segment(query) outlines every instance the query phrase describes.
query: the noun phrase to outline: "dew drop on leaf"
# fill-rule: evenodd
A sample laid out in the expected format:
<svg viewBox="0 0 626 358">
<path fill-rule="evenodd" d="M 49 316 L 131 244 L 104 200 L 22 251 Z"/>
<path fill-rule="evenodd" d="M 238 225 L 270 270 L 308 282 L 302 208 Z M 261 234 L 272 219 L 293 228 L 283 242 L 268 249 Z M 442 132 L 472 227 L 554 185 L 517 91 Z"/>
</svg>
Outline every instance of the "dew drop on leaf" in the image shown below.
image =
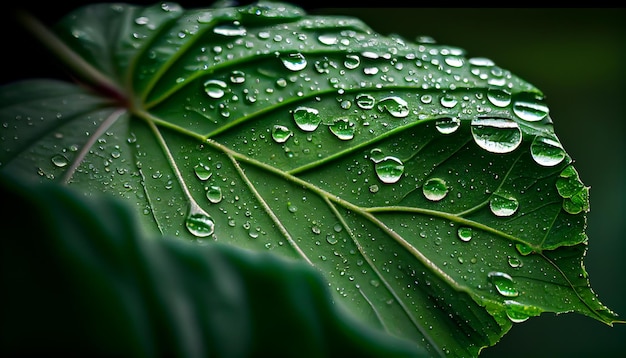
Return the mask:
<svg viewBox="0 0 626 358">
<path fill-rule="evenodd" d="M 205 165 L 201 163 L 198 164 L 194 166 L 194 171 L 196 175 L 200 180 L 204 181 L 209 179 L 212 175 L 210 168 Z"/>
<path fill-rule="evenodd" d="M 492 104 L 498 107 L 504 107 L 508 106 L 511 102 L 511 95 L 508 91 L 500 89 L 495 88 L 489 89 L 487 93 L 487 97 Z"/>
<path fill-rule="evenodd" d="M 272 130 L 272 136 L 273 140 L 277 143 L 283 143 L 287 141 L 293 134 L 293 133 L 288 127 L 281 125 L 274 125 L 273 129 Z"/>
<path fill-rule="evenodd" d="M 355 130 L 354 123 L 352 123 L 346 118 L 336 118 L 333 122 L 329 127 L 330 131 L 339 139 L 344 140 L 349 140 L 353 138 Z"/>
<path fill-rule="evenodd" d="M 214 222 L 210 215 L 200 208 L 197 204 L 193 203 L 190 207 L 185 223 L 186 227 L 190 233 L 197 237 L 203 238 L 212 235 L 214 231 Z"/>
<path fill-rule="evenodd" d="M 533 141 L 530 148 L 532 157 L 537 164 L 544 166 L 553 166 L 557 165 L 563 161 L 566 155 L 566 154 L 560 142 L 554 138 L 550 138 L 541 136 L 537 136 Z"/>
<path fill-rule="evenodd" d="M 380 181 L 388 184 L 395 183 L 400 180 L 401 177 L 404 172 L 404 166 L 403 162 L 399 159 L 395 157 L 391 156 L 387 156 L 375 163 L 375 171 Z"/>
<path fill-rule="evenodd" d="M 444 61 L 448 66 L 455 67 L 455 68 L 462 67 L 464 64 L 464 59 L 460 57 L 456 56 L 449 56 L 444 59 Z"/>
<path fill-rule="evenodd" d="M 547 106 L 541 103 L 522 101 L 519 100 L 514 103 L 513 108 L 514 113 L 520 118 L 524 120 L 532 122 L 539 121 L 546 117 L 549 112 L 549 110 Z"/>
<path fill-rule="evenodd" d="M 372 96 L 368 94 L 360 94 L 356 96 L 356 103 L 359 108 L 368 110 L 373 108 L 375 104 L 375 98 Z"/>
<path fill-rule="evenodd" d="M 296 124 L 301 130 L 310 132 L 316 130 L 322 120 L 317 109 L 306 107 L 299 107 L 293 111 L 293 117 Z"/>
<path fill-rule="evenodd" d="M 502 118 L 474 118 L 471 122 L 471 130 L 473 138 L 477 145 L 486 150 L 493 153 L 508 153 L 518 148 L 522 141 L 522 133 L 517 123 L 513 120 Z"/>
<path fill-rule="evenodd" d="M 513 268 L 518 268 L 522 266 L 522 262 L 520 258 L 512 256 L 509 256 L 507 261 L 508 261 L 509 266 Z"/>
<path fill-rule="evenodd" d="M 457 117 L 448 117 L 446 118 L 442 118 L 437 120 L 435 124 L 436 128 L 440 133 L 445 134 L 450 134 L 455 132 L 460 126 L 461 122 L 459 118 Z"/>
<path fill-rule="evenodd" d="M 224 24 L 216 26 L 213 30 L 214 33 L 225 36 L 242 36 L 246 35 L 247 32 L 245 28 L 236 23 L 232 23 L 234 24 Z"/>
<path fill-rule="evenodd" d="M 215 185 L 207 187 L 206 196 L 208 200 L 212 203 L 217 203 L 221 202 L 223 196 L 222 195 L 222 191 L 220 186 L 216 186 Z"/>
<path fill-rule="evenodd" d="M 303 54 L 299 53 L 293 53 L 289 54 L 283 55 L 280 58 L 284 66 L 288 69 L 292 71 L 300 71 L 304 69 L 307 65 L 307 61 Z"/>
<path fill-rule="evenodd" d="M 322 34 L 318 36 L 318 41 L 323 44 L 326 45 L 333 45 L 338 43 L 338 40 L 336 35 L 332 34 Z"/>
<path fill-rule="evenodd" d="M 231 72 L 230 79 L 231 83 L 236 84 L 240 84 L 245 82 L 245 73 L 242 71 L 236 70 Z"/>
<path fill-rule="evenodd" d="M 424 184 L 422 188 L 423 193 L 425 197 L 429 200 L 433 201 L 437 201 L 441 200 L 446 197 L 448 192 L 448 188 L 446 183 L 444 179 L 438 178 L 429 178 Z"/>
<path fill-rule="evenodd" d="M 513 197 L 506 197 L 502 195 L 495 193 L 489 202 L 490 209 L 494 215 L 501 217 L 505 217 L 513 215 L 517 210 L 519 206 L 518 200 Z"/>
<path fill-rule="evenodd" d="M 440 102 L 442 106 L 448 108 L 452 108 L 456 106 L 458 102 L 458 100 L 452 96 L 446 95 L 442 97 L 441 96 Z"/>
<path fill-rule="evenodd" d="M 387 97 L 380 100 L 378 106 L 379 110 L 381 111 L 385 110 L 394 117 L 399 118 L 403 118 L 409 115 L 409 107 L 407 101 L 399 97 L 395 96 Z"/>
<path fill-rule="evenodd" d="M 222 98 L 224 95 L 227 88 L 227 84 L 224 82 L 220 80 L 209 80 L 204 83 L 204 87 L 205 91 L 209 97 L 216 99 Z"/>
<path fill-rule="evenodd" d="M 488 276 L 491 281 L 494 285 L 499 294 L 506 297 L 517 297 L 519 294 L 519 292 L 515 286 L 514 282 L 510 275 L 502 272 L 494 272 L 489 272 Z"/>
<path fill-rule="evenodd" d="M 69 163 L 68 159 L 64 156 L 60 154 L 55 154 L 51 159 L 52 163 L 57 167 L 59 167 L 59 168 L 67 166 Z"/>
<path fill-rule="evenodd" d="M 344 66 L 348 69 L 355 69 L 359 67 L 360 63 L 360 57 L 357 55 L 352 54 L 348 54 L 345 59 L 344 62 Z"/>
<path fill-rule="evenodd" d="M 468 227 L 462 227 L 458 229 L 457 233 L 460 240 L 466 242 L 470 241 L 472 238 L 472 229 Z"/>
</svg>

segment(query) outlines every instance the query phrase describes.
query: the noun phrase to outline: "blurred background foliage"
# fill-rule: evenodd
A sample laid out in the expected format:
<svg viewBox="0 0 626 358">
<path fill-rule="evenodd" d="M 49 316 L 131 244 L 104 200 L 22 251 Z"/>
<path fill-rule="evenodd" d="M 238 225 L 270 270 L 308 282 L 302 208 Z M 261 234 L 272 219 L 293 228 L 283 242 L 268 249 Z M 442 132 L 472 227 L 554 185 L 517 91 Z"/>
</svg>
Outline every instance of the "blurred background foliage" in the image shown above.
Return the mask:
<svg viewBox="0 0 626 358">
<path fill-rule="evenodd" d="M 588 215 L 589 248 L 584 262 L 592 287 L 601 302 L 625 319 L 626 313 L 626 162 L 626 8 L 436 8 L 414 7 L 366 8 L 346 1 L 338 1 L 331 7 L 324 3 L 295 2 L 314 15 L 345 15 L 359 18 L 382 35 L 397 34 L 411 41 L 420 36 L 429 36 L 439 43 L 465 49 L 467 57 L 486 57 L 536 86 L 545 93 L 557 135 L 572 158 L 583 182 L 591 188 L 591 210 Z M 484 350 L 480 357 L 622 357 L 626 349 L 626 325 L 607 326 L 590 318 L 572 314 L 545 314 L 513 327 L 496 346 Z M 43 48 L 11 21 L 4 21 L 2 32 L 9 46 L 3 57 L 2 83 L 25 77 L 48 77 L 67 78 Z M 21 6 L 50 25 L 74 8 L 95 1 L 73 1 L 55 2 L 53 6 L 36 5 L 34 1 L 17 1 L 14 5 Z M 209 7 L 213 2 L 208 1 L 177 1 L 185 8 Z M 157 1 L 125 1 L 137 4 L 151 4 Z M 393 2 L 383 1 L 381 5 L 394 6 Z"/>
</svg>

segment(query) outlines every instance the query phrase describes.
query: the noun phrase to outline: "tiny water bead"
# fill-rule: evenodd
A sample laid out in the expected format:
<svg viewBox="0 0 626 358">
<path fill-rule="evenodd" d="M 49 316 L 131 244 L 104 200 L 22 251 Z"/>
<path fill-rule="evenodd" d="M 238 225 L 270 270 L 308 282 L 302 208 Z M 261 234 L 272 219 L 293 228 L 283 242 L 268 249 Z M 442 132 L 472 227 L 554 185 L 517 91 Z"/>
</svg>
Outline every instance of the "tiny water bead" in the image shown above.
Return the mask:
<svg viewBox="0 0 626 358">
<path fill-rule="evenodd" d="M 293 117 L 296 124 L 301 130 L 310 132 L 315 131 L 318 127 L 321 121 L 321 117 L 318 110 L 313 108 L 305 107 L 301 107 L 296 108 L 293 112 Z"/>
<path fill-rule="evenodd" d="M 550 138 L 542 136 L 537 136 L 533 141 L 530 149 L 532 158 L 537 164 L 548 167 L 557 165 L 565 159 L 566 154 L 560 142 L 555 138 Z"/>
<path fill-rule="evenodd" d="M 436 128 L 440 133 L 445 134 L 449 134 L 453 133 L 460 127 L 461 121 L 458 117 L 445 117 L 447 118 L 442 118 L 437 120 L 435 124 Z"/>
<path fill-rule="evenodd" d="M 520 118 L 524 120 L 532 122 L 539 121 L 543 119 L 548 115 L 549 111 L 548 107 L 544 104 L 537 102 L 530 102 L 519 100 L 514 102 L 513 108 L 513 112 Z"/>
<path fill-rule="evenodd" d="M 428 200 L 435 201 L 439 201 L 446 197 L 448 193 L 448 187 L 444 179 L 438 178 L 429 178 L 424 184 L 422 188 L 423 194 Z"/>
<path fill-rule="evenodd" d="M 394 117 L 399 118 L 403 118 L 409 115 L 409 107 L 407 101 L 399 97 L 395 96 L 387 97 L 380 100 L 378 104 L 378 109 L 381 111 L 385 110 Z"/>
<path fill-rule="evenodd" d="M 220 80 L 211 79 L 213 80 L 207 80 L 204 84 L 204 88 L 207 95 L 212 98 L 218 99 L 223 97 L 227 88 L 227 84 Z"/>
<path fill-rule="evenodd" d="M 329 126 L 329 130 L 339 139 L 344 140 L 349 140 L 354 137 L 355 129 L 354 123 L 350 122 L 348 118 L 337 118 L 332 122 L 334 123 Z"/>
<path fill-rule="evenodd" d="M 460 227 L 457 232 L 457 234 L 460 240 L 465 242 L 469 242 L 472 238 L 472 229 L 468 227 Z"/>
<path fill-rule="evenodd" d="M 504 118 L 484 118 L 478 117 L 471 120 L 471 130 L 473 138 L 477 145 L 486 150 L 493 153 L 508 153 L 518 148 L 522 141 L 522 134 L 521 130 L 516 122 L 512 120 Z"/>
<path fill-rule="evenodd" d="M 403 162 L 399 159 L 395 157 L 391 156 L 386 156 L 379 161 L 375 162 L 375 171 L 377 176 L 382 183 L 390 184 L 398 182 L 404 172 L 404 166 Z"/>
<path fill-rule="evenodd" d="M 272 130 L 272 139 L 277 143 L 283 143 L 287 141 L 293 134 L 293 133 L 288 127 L 281 125 L 274 125 L 273 129 Z"/>
<path fill-rule="evenodd" d="M 489 202 L 490 209 L 493 214 L 500 217 L 507 217 L 512 215 L 518 210 L 519 204 L 518 200 L 516 198 L 495 193 L 494 193 L 492 197 Z"/>
<path fill-rule="evenodd" d="M 502 272 L 493 271 L 489 272 L 488 276 L 490 280 L 494 285 L 498 293 L 506 297 L 518 297 L 519 293 L 511 276 L 507 274 Z"/>
</svg>

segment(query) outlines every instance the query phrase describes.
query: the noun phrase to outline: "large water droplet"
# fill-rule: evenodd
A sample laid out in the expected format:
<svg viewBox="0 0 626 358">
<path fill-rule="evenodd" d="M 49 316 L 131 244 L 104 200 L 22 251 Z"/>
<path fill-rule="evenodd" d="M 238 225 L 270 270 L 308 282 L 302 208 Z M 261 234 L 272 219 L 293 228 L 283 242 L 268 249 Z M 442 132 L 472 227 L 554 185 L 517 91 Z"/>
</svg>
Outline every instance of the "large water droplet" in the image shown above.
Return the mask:
<svg viewBox="0 0 626 358">
<path fill-rule="evenodd" d="M 375 98 L 372 96 L 368 94 L 360 94 L 355 97 L 355 98 L 357 106 L 363 109 L 364 109 L 368 110 L 373 108 L 375 104 Z"/>
<path fill-rule="evenodd" d="M 385 110 L 389 113 L 394 117 L 398 118 L 402 118 L 408 116 L 409 112 L 409 107 L 407 101 L 399 97 L 395 96 L 387 97 L 379 101 L 378 107 L 381 111 Z"/>
<path fill-rule="evenodd" d="M 515 286 L 514 282 L 511 276 L 505 273 L 501 272 L 490 272 L 488 275 L 489 278 L 494 285 L 499 294 L 506 297 L 517 297 L 519 294 L 519 292 Z"/>
<path fill-rule="evenodd" d="M 522 141 L 522 133 L 517 123 L 513 120 L 502 118 L 474 118 L 471 122 L 471 131 L 475 142 L 482 148 L 490 152 L 497 153 L 508 153 L 518 148 Z"/>
<path fill-rule="evenodd" d="M 206 196 L 207 198 L 210 202 L 215 204 L 221 202 L 223 196 L 222 195 L 222 191 L 220 186 L 209 186 L 206 192 Z"/>
<path fill-rule="evenodd" d="M 514 323 L 520 323 L 526 321 L 529 317 L 533 316 L 537 316 L 541 314 L 542 310 L 537 307 L 525 305 L 515 301 L 511 300 L 504 301 L 505 307 L 505 311 L 508 318 Z"/>
<path fill-rule="evenodd" d="M 457 117 L 453 117 L 451 118 L 442 118 L 437 120 L 435 124 L 436 128 L 440 133 L 445 134 L 450 134 L 456 131 L 460 126 L 461 122 L 459 118 Z"/>
<path fill-rule="evenodd" d="M 195 236 L 202 238 L 210 236 L 214 233 L 214 222 L 210 215 L 203 210 L 196 204 L 192 202 L 186 219 L 185 224 L 189 232 Z"/>
<path fill-rule="evenodd" d="M 333 45 L 338 43 L 338 39 L 336 35 L 334 34 L 322 34 L 318 36 L 318 38 L 319 42 L 325 45 Z"/>
<path fill-rule="evenodd" d="M 316 130 L 322 120 L 317 109 L 306 107 L 299 107 L 293 111 L 293 117 L 296 124 L 301 130 L 306 131 L 312 131 Z"/>
<path fill-rule="evenodd" d="M 562 162 L 565 158 L 566 154 L 560 142 L 555 138 L 550 138 L 541 136 L 537 136 L 533 141 L 530 148 L 532 157 L 538 165 L 547 166 L 554 166 Z"/>
<path fill-rule="evenodd" d="M 348 54 L 345 59 L 344 62 L 344 66 L 348 69 L 355 69 L 359 67 L 360 63 L 360 57 L 357 55 L 352 54 Z"/>
<path fill-rule="evenodd" d="M 448 188 L 446 183 L 444 179 L 438 178 L 429 178 L 424 184 L 422 188 L 423 193 L 426 198 L 432 201 L 437 201 L 441 200 L 446 197 L 448 192 Z"/>
<path fill-rule="evenodd" d="M 471 240 L 472 238 L 472 229 L 468 227 L 460 227 L 457 232 L 459 239 L 460 239 L 465 242 L 467 242 Z"/>
<path fill-rule="evenodd" d="M 293 134 L 293 133 L 288 127 L 281 125 L 274 125 L 273 129 L 272 130 L 272 136 L 273 140 L 277 143 L 283 143 L 287 141 Z"/>
<path fill-rule="evenodd" d="M 201 163 L 198 164 L 194 166 L 194 171 L 196 175 L 199 179 L 204 181 L 209 179 L 212 175 L 212 173 L 209 167 Z"/>
<path fill-rule="evenodd" d="M 518 268 L 523 266 L 521 259 L 517 257 L 513 256 L 509 256 L 507 261 L 508 261 L 509 266 L 510 266 L 513 268 Z"/>
<path fill-rule="evenodd" d="M 66 157 L 61 154 L 55 154 L 51 159 L 52 162 L 55 166 L 60 168 L 63 167 L 67 166 L 69 164 L 69 160 Z"/>
<path fill-rule="evenodd" d="M 245 82 L 245 73 L 241 71 L 237 70 L 231 72 L 230 79 L 231 83 L 236 84 L 240 84 Z"/>
<path fill-rule="evenodd" d="M 442 97 L 441 96 L 440 102 L 442 106 L 448 108 L 452 108 L 456 106 L 458 102 L 458 100 L 452 96 L 446 95 Z"/>
<path fill-rule="evenodd" d="M 240 26 L 236 23 L 232 24 L 224 24 L 216 26 L 213 30 L 214 33 L 219 34 L 225 36 L 242 36 L 246 35 L 246 30 L 245 28 Z"/>
<path fill-rule="evenodd" d="M 404 165 L 401 160 L 395 157 L 391 156 L 386 156 L 379 161 L 375 163 L 375 171 L 379 179 L 384 183 L 396 183 L 401 177 L 404 172 Z"/>
<path fill-rule="evenodd" d="M 511 94 L 505 90 L 492 88 L 488 90 L 487 96 L 490 102 L 494 105 L 498 107 L 504 107 L 508 106 L 511 102 Z"/>
<path fill-rule="evenodd" d="M 354 136 L 355 130 L 354 123 L 350 122 L 348 118 L 336 118 L 333 122 L 329 127 L 330 131 L 338 138 L 342 140 L 351 140 Z"/>
<path fill-rule="evenodd" d="M 299 71 L 304 69 L 307 65 L 307 61 L 303 54 L 299 53 L 291 53 L 293 54 L 282 55 L 280 58 L 284 66 L 288 69 L 292 71 Z"/>
<path fill-rule="evenodd" d="M 494 193 L 489 203 L 492 213 L 497 216 L 501 217 L 505 217 L 513 215 L 518 209 L 519 205 L 518 200 L 513 197 L 506 197 L 502 195 Z"/>
<path fill-rule="evenodd" d="M 220 80 L 209 80 L 204 83 L 204 87 L 205 91 L 209 97 L 216 99 L 223 97 L 227 88 L 227 84 L 224 82 Z"/>
<path fill-rule="evenodd" d="M 519 100 L 514 103 L 513 110 L 515 114 L 519 117 L 524 120 L 533 122 L 535 121 L 539 121 L 546 117 L 549 112 L 549 110 L 547 106 L 541 103 L 533 102 L 519 101 Z"/>
<path fill-rule="evenodd" d="M 444 62 L 448 65 L 452 67 L 457 67 L 455 68 L 462 67 L 464 64 L 464 60 L 462 57 L 454 56 L 449 56 L 444 59 Z"/>
</svg>

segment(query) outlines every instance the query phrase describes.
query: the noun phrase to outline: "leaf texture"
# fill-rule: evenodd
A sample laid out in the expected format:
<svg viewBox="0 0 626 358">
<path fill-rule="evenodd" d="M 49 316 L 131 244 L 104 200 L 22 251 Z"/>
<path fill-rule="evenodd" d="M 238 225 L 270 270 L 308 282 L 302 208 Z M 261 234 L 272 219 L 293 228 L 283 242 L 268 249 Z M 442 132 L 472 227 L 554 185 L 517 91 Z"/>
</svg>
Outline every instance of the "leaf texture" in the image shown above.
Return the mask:
<svg viewBox="0 0 626 358">
<path fill-rule="evenodd" d="M 125 4 L 89 5 L 71 13 L 54 28 L 60 43 L 88 64 L 76 70 L 98 93 L 65 83 L 40 81 L 19 83 L 0 91 L 0 115 L 11 123 L 3 128 L 2 170 L 18 176 L 63 181 L 86 192 L 109 192 L 128 200 L 140 213 L 145 230 L 205 243 L 215 241 L 307 262 L 324 274 L 337 300 L 367 324 L 419 343 L 433 356 L 474 356 L 500 339 L 514 324 L 545 312 L 576 312 L 611 325 L 618 316 L 600 303 L 590 287 L 583 263 L 587 242 L 585 231 L 589 194 L 555 132 L 542 91 L 486 58 L 468 58 L 462 49 L 428 41 L 416 43 L 397 36 L 381 36 L 359 20 L 347 17 L 312 16 L 289 4 L 261 2 L 246 6 L 185 9 L 172 3 L 144 7 Z"/>
</svg>

